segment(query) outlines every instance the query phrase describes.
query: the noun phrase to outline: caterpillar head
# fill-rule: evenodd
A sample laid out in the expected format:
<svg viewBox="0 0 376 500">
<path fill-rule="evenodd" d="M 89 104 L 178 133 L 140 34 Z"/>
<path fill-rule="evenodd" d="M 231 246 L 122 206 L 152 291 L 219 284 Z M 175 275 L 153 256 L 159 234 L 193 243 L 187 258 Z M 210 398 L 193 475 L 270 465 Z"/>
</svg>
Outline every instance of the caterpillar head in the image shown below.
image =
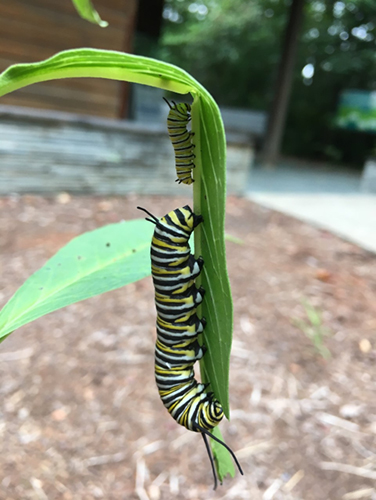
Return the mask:
<svg viewBox="0 0 376 500">
<path fill-rule="evenodd" d="M 177 103 L 179 104 L 175 104 L 175 109 L 179 112 L 185 115 L 188 115 L 189 112 L 190 114 L 191 108 L 190 104 L 186 103 Z"/>
<path fill-rule="evenodd" d="M 145 219 L 157 225 L 165 224 L 169 225 L 166 219 L 169 219 L 189 234 L 193 231 L 195 227 L 203 221 L 203 216 L 194 214 L 191 208 L 187 205 L 185 206 L 174 210 L 170 212 L 165 216 L 158 220 L 159 219 L 145 209 L 141 207 L 136 207 L 143 211 L 151 217 Z"/>
<path fill-rule="evenodd" d="M 166 98 L 163 98 L 165 102 L 166 102 L 170 109 L 174 114 L 179 114 L 179 113 L 184 116 L 188 120 L 190 120 L 191 105 L 187 103 L 181 102 L 183 103 L 175 103 L 175 101 L 172 101 L 172 106 Z"/>
<path fill-rule="evenodd" d="M 218 400 L 214 397 L 213 392 L 208 394 L 210 402 L 208 406 L 208 412 L 207 417 L 213 427 L 214 427 L 220 423 L 224 416 L 224 414 L 222 406 Z"/>
<path fill-rule="evenodd" d="M 192 232 L 196 226 L 203 222 L 203 218 L 202 215 L 198 215 L 194 214 L 191 208 L 187 205 L 178 210 L 183 214 L 185 223 Z"/>
</svg>

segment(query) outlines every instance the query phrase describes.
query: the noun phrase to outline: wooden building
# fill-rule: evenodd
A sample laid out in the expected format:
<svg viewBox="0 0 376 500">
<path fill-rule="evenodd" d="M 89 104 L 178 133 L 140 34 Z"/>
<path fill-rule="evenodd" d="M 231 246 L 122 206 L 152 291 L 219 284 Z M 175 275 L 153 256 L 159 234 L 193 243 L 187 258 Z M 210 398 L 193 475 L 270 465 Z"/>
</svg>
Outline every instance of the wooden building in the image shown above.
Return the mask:
<svg viewBox="0 0 376 500">
<path fill-rule="evenodd" d="M 109 23 L 108 28 L 102 28 L 79 17 L 70 0 L 0 0 L 0 72 L 15 63 L 26 62 L 35 62 L 49 57 L 62 50 L 83 47 L 88 47 L 132 52 L 132 41 L 136 18 L 137 0 L 95 0 L 94 4 L 102 19 Z M 125 83 L 110 80 L 77 78 L 40 83 L 24 88 L 1 98 L 1 105 L 13 105 L 56 110 L 114 118 L 121 117 L 127 97 L 127 88 Z"/>
</svg>

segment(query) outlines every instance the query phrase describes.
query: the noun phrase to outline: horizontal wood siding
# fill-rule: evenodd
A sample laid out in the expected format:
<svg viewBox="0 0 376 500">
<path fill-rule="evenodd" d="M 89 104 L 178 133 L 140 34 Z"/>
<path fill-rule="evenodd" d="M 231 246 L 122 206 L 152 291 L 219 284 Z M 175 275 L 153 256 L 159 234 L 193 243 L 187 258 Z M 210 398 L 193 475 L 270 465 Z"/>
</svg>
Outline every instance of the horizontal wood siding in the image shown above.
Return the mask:
<svg viewBox="0 0 376 500">
<path fill-rule="evenodd" d="M 123 51 L 130 51 L 130 41 L 133 28 L 137 0 L 96 0 L 94 4 L 102 18 L 110 23 L 107 28 L 101 28 L 80 18 L 74 8 L 70 0 L 1 0 L 0 5 L 0 72 L 15 63 L 40 61 L 53 55 L 58 51 L 82 47 L 89 47 Z M 32 85 L 1 98 L 0 105 L 5 104 L 57 110 L 115 118 L 119 116 L 121 101 L 121 83 L 102 79 L 66 79 Z"/>
</svg>

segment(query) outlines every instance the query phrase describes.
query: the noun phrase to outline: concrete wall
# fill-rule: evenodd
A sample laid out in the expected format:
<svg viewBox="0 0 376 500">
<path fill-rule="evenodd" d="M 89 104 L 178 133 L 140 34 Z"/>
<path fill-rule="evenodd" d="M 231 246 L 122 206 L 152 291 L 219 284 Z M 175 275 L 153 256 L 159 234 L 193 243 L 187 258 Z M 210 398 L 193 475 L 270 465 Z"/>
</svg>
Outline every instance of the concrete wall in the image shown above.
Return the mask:
<svg viewBox="0 0 376 500">
<path fill-rule="evenodd" d="M 40 111 L 2 106 L 0 110 L 0 194 L 5 195 L 12 192 L 23 193 L 42 193 L 49 194 L 64 191 L 79 193 L 112 194 L 127 194 L 132 192 L 150 194 L 182 194 L 188 187 L 175 185 L 174 153 L 165 127 L 103 119 L 58 112 Z M 254 153 L 249 136 L 228 133 L 228 193 L 241 194 L 245 193 L 248 176 Z"/>
<path fill-rule="evenodd" d="M 370 158 L 366 161 L 362 175 L 361 182 L 361 192 L 376 194 L 376 158 Z"/>
</svg>

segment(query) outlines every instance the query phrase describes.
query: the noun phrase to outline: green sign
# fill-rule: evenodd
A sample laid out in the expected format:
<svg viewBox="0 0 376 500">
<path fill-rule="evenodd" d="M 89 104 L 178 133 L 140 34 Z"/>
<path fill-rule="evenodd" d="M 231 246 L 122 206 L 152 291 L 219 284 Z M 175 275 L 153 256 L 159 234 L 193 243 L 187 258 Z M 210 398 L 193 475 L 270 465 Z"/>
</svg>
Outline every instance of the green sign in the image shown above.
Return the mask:
<svg viewBox="0 0 376 500">
<path fill-rule="evenodd" d="M 336 120 L 336 124 L 340 127 L 353 130 L 372 132 L 376 132 L 376 92 L 357 90 L 349 90 L 341 92 L 338 112 Z"/>
</svg>

